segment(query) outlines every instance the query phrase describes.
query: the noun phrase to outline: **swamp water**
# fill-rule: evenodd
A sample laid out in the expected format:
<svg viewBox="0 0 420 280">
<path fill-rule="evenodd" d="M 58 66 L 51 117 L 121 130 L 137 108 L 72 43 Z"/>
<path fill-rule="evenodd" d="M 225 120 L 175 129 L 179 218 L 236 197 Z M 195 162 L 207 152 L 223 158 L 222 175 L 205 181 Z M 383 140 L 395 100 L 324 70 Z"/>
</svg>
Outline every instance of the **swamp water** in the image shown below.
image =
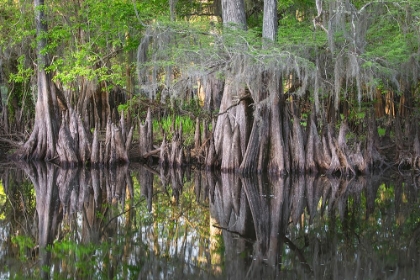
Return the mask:
<svg viewBox="0 0 420 280">
<path fill-rule="evenodd" d="M 420 279 L 420 181 L 416 174 L 388 173 L 384 175 L 347 178 L 292 176 L 281 178 L 243 178 L 233 175 L 208 173 L 203 171 L 179 170 L 161 171 L 139 165 L 132 165 L 111 170 L 63 170 L 52 165 L 40 164 L 3 168 L 1 172 L 0 199 L 0 278 L 17 279 L 253 279 Z"/>
</svg>

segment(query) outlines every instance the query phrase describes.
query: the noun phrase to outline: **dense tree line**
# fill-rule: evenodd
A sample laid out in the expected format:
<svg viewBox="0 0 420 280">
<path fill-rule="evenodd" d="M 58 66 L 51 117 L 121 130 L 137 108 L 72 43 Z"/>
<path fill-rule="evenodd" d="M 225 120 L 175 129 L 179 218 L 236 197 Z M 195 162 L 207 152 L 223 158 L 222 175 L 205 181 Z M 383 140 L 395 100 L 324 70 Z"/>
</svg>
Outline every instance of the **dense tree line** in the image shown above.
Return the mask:
<svg viewBox="0 0 420 280">
<path fill-rule="evenodd" d="M 164 150 L 182 161 L 184 151 L 206 167 L 244 173 L 265 172 L 280 174 L 299 172 L 362 173 L 390 163 L 417 168 L 420 149 L 418 138 L 418 107 L 420 4 L 415 1 L 245 1 L 188 1 L 178 0 L 145 2 L 119 1 L 36 1 L 32 4 L 6 1 L 1 2 L 0 80 L 2 95 L 2 126 L 4 137 L 9 143 L 23 142 L 16 155 L 28 159 L 52 160 L 71 165 L 82 163 L 111 164 L 128 161 L 133 154 L 131 142 L 148 138 L 146 151 L 140 146 L 141 156 L 161 154 L 161 161 L 165 162 Z M 204 119 L 204 128 L 198 120 L 196 146 L 188 146 L 173 124 L 172 139 L 164 137 L 160 150 L 155 151 L 150 120 L 147 128 L 141 128 L 148 107 L 152 118 L 158 118 L 170 114 Z M 173 151 L 177 145 L 181 147 L 178 155 Z M 165 144 L 167 139 L 172 141 L 171 149 Z"/>
</svg>

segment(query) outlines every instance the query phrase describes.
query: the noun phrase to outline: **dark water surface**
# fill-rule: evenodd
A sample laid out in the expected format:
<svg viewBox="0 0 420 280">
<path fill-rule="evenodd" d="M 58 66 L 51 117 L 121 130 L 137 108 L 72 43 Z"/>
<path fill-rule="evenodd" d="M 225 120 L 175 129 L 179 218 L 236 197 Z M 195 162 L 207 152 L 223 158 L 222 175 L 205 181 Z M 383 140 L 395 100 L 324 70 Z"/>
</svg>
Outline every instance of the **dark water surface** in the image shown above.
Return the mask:
<svg viewBox="0 0 420 280">
<path fill-rule="evenodd" d="M 220 279 L 420 279 L 420 180 L 416 174 L 387 173 L 382 175 L 353 178 L 330 178 L 326 176 L 290 176 L 282 178 L 268 178 L 263 176 L 244 178 L 232 175 L 207 173 L 202 171 L 162 171 L 137 165 L 109 170 L 63 170 L 52 165 L 40 164 L 3 168 L 1 172 L 0 199 L 0 279 Z"/>
</svg>

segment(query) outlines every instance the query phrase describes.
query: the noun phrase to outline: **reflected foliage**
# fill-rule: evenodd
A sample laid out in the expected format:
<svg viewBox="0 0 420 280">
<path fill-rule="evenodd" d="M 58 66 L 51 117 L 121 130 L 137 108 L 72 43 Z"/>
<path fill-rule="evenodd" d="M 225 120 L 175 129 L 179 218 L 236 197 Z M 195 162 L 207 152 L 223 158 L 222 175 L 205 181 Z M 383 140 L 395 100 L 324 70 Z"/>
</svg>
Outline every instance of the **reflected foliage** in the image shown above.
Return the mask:
<svg viewBox="0 0 420 280">
<path fill-rule="evenodd" d="M 0 225 L 2 234 L 0 260 L 0 277 L 16 279 L 26 278 L 35 279 L 45 278 L 58 279 L 76 278 L 85 279 L 327 279 L 345 278 L 379 279 L 417 279 L 420 262 L 420 221 L 418 176 L 396 174 L 388 178 L 381 176 L 335 178 L 326 176 L 252 177 L 239 177 L 232 174 L 218 174 L 195 170 L 158 170 L 142 165 L 121 166 L 115 169 L 61 169 L 45 163 L 4 169 L 0 176 L 5 197 L 2 201 Z"/>
</svg>

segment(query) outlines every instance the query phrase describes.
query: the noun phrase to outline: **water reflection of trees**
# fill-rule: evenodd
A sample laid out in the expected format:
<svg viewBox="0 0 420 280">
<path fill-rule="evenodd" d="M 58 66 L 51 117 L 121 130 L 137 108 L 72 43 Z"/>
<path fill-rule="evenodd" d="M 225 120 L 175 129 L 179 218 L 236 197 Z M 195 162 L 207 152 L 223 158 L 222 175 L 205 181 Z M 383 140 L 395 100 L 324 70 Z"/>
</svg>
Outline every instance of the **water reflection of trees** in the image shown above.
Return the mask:
<svg viewBox="0 0 420 280">
<path fill-rule="evenodd" d="M 397 176 L 390 184 L 381 177 L 337 178 L 306 176 L 240 178 L 231 174 L 215 174 L 202 171 L 156 170 L 141 166 L 123 166 L 111 170 L 63 169 L 47 164 L 26 164 L 22 170 L 16 168 L 2 174 L 3 187 L 8 199 L 3 206 L 1 225 L 4 237 L 1 244 L 0 265 L 4 267 L 0 275 L 15 273 L 22 276 L 50 277 L 167 279 L 188 278 L 222 279 L 325 278 L 416 278 L 419 266 L 420 212 L 419 207 L 418 178 Z M 33 187 L 24 179 L 29 177 Z"/>
<path fill-rule="evenodd" d="M 231 183 L 216 187 L 211 205 L 212 215 L 217 221 L 216 227 L 223 229 L 223 245 L 225 249 L 226 270 L 235 272 L 234 279 L 277 278 L 285 277 L 302 279 L 309 278 L 323 279 L 328 278 L 358 278 L 367 279 L 378 278 L 385 279 L 418 278 L 416 271 L 420 266 L 419 257 L 420 218 L 418 188 L 414 181 L 409 177 L 386 183 L 382 177 L 336 178 L 304 176 L 292 176 L 283 178 L 271 178 L 266 182 L 261 178 L 244 178 L 240 180 L 241 187 L 235 186 L 235 193 L 245 193 L 250 211 L 249 215 L 244 212 L 232 214 L 233 205 L 239 196 L 229 195 L 227 188 Z M 241 221 L 245 222 L 252 218 L 254 233 L 248 233 L 239 231 Z M 250 258 L 239 258 L 244 247 L 248 248 Z M 222 175 L 222 182 L 235 180 L 226 175 Z"/>
</svg>

